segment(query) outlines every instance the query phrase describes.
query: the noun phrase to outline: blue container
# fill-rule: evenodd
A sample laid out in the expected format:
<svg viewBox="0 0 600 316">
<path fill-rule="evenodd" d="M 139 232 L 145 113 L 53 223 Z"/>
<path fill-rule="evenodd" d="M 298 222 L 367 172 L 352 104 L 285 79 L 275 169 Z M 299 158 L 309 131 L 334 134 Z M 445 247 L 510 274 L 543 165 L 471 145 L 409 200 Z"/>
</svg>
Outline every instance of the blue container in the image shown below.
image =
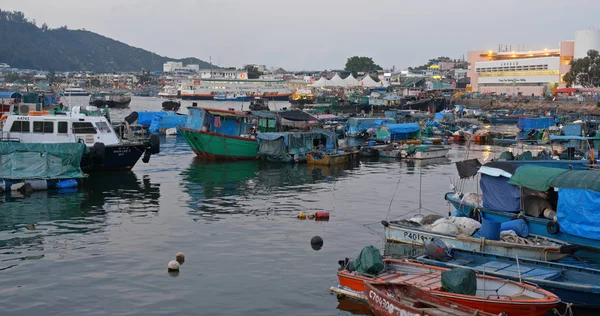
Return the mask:
<svg viewBox="0 0 600 316">
<path fill-rule="evenodd" d="M 376 141 L 369 141 L 368 144 L 368 146 L 375 146 L 377 144 Z"/>
<path fill-rule="evenodd" d="M 518 236 L 525 238 L 527 238 L 529 234 L 529 231 L 527 223 L 522 219 L 519 219 L 510 221 L 501 224 L 501 230 L 504 231 L 511 230 L 515 231 Z"/>
<path fill-rule="evenodd" d="M 480 236 L 490 240 L 498 240 L 500 239 L 501 227 L 501 223 L 491 220 L 483 218 L 481 227 L 479 231 Z"/>
<path fill-rule="evenodd" d="M 59 189 L 70 188 L 74 188 L 78 187 L 78 185 L 77 180 L 73 179 L 67 179 L 65 180 L 61 180 L 56 183 L 56 188 Z"/>
</svg>

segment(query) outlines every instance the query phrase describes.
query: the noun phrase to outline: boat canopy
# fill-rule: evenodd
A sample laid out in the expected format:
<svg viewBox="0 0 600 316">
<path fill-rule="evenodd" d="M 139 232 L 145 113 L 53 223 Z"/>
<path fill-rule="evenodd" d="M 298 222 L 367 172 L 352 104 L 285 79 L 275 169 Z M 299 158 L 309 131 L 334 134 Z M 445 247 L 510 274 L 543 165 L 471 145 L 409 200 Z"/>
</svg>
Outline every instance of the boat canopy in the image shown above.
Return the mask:
<svg viewBox="0 0 600 316">
<path fill-rule="evenodd" d="M 80 165 L 83 154 L 89 150 L 84 143 L 32 143 L 10 142 L 4 142 L 0 148 L 0 178 L 7 179 L 25 180 L 30 179 L 41 179 L 50 180 L 63 179 L 84 178 Z"/>
<path fill-rule="evenodd" d="M 22 99 L 22 94 L 19 92 L 16 91 L 12 92 L 0 92 L 0 99 Z"/>
<path fill-rule="evenodd" d="M 259 133 L 256 138 L 259 144 L 258 155 L 265 155 L 275 159 L 284 159 L 286 154 L 296 155 L 297 154 L 304 154 L 313 151 L 313 133 L 309 132 L 296 132 L 280 133 L 275 132 L 271 133 Z"/>
<path fill-rule="evenodd" d="M 366 131 L 371 128 L 376 128 L 382 125 L 387 124 L 391 124 L 395 123 L 395 119 L 391 118 L 349 118 L 346 124 L 346 127 L 349 135 L 354 135 Z"/>
<path fill-rule="evenodd" d="M 549 190 L 550 187 L 553 187 L 552 182 L 559 175 L 568 171 L 565 169 L 554 168 L 538 166 L 522 166 L 516 170 L 516 171 L 509 181 L 510 184 L 521 187 L 525 187 L 532 190 L 544 192 Z"/>
<path fill-rule="evenodd" d="M 547 129 L 554 125 L 554 119 L 549 117 L 541 118 L 528 118 L 520 117 L 517 123 L 517 127 L 523 131 L 538 130 L 542 130 Z"/>
<path fill-rule="evenodd" d="M 519 212 L 521 209 L 521 192 L 519 187 L 510 184 L 510 179 L 499 175 L 495 176 L 481 173 L 480 184 L 483 197 L 483 207 L 494 210 L 500 210 L 508 212 Z"/>
<path fill-rule="evenodd" d="M 318 119 L 311 115 L 303 111 L 299 110 L 288 110 L 286 111 L 280 111 L 276 113 L 281 117 L 281 118 L 292 121 L 317 121 Z"/>
</svg>

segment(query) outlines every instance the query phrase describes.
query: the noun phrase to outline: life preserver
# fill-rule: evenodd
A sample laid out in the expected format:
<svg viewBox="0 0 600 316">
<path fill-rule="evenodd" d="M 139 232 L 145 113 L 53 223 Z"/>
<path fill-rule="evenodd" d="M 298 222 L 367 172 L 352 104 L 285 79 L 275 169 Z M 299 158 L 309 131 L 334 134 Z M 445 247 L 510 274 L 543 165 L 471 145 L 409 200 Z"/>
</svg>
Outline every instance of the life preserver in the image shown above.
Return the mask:
<svg viewBox="0 0 600 316">
<path fill-rule="evenodd" d="M 246 79 L 246 75 L 247 74 L 244 73 L 240 74 L 240 79 Z"/>
<path fill-rule="evenodd" d="M 549 221 L 547 225 L 547 230 L 549 234 L 553 235 L 557 234 L 560 230 L 559 223 L 556 221 Z"/>
</svg>

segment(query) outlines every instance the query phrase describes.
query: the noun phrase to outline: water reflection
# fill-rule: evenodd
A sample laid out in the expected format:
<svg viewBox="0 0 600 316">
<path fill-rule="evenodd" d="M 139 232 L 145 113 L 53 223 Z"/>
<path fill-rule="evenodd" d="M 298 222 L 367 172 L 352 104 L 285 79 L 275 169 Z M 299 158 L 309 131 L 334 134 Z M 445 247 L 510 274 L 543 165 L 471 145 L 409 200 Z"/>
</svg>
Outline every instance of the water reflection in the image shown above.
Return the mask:
<svg viewBox="0 0 600 316">
<path fill-rule="evenodd" d="M 362 303 L 355 300 L 344 298 L 339 298 L 338 301 L 337 309 L 356 315 L 372 315 L 369 305 L 366 303 Z"/>
<path fill-rule="evenodd" d="M 148 174 L 140 180 L 136 174 L 132 172 L 104 172 L 91 174 L 82 187 L 82 191 L 85 193 L 86 197 L 82 204 L 82 208 L 87 208 L 95 210 L 127 212 L 158 212 L 159 208 L 160 188 L 160 183 L 152 183 Z"/>
<path fill-rule="evenodd" d="M 309 197 L 300 198 L 299 193 L 309 193 L 324 190 L 320 183 L 332 183 L 341 178 L 348 176 L 354 166 L 315 166 L 303 164 L 270 164 L 258 161 L 227 163 L 207 163 L 195 160 L 188 169 L 182 172 L 185 184 L 185 191 L 193 198 L 188 202 L 192 210 L 188 213 L 210 220 L 219 220 L 218 214 L 243 214 L 266 215 L 283 212 L 293 212 L 303 209 L 302 202 L 313 202 Z"/>
</svg>

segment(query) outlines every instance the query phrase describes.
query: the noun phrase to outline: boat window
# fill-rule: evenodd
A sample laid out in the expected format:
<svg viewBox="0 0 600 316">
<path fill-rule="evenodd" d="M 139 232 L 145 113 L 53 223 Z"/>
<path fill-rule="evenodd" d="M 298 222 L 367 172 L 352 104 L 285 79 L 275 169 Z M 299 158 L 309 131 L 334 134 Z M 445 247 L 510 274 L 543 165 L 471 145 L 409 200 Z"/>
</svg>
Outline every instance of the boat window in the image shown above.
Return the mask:
<svg viewBox="0 0 600 316">
<path fill-rule="evenodd" d="M 62 122 L 58 122 L 58 133 L 64 134 L 68 133 L 68 122 L 60 121 Z"/>
<path fill-rule="evenodd" d="M 53 129 L 54 125 L 53 122 L 43 121 L 34 121 L 33 124 L 33 132 L 36 133 L 53 133 Z"/>
<path fill-rule="evenodd" d="M 96 134 L 97 132 L 94 126 L 89 122 L 73 122 L 73 127 L 72 125 L 73 133 L 76 134 Z"/>
<path fill-rule="evenodd" d="M 99 131 L 103 133 L 111 133 L 111 132 L 110 128 L 106 122 L 97 122 L 96 125 Z"/>
<path fill-rule="evenodd" d="M 30 126 L 29 121 L 14 121 L 11 127 L 10 131 L 13 132 L 29 133 L 30 131 Z"/>
</svg>

